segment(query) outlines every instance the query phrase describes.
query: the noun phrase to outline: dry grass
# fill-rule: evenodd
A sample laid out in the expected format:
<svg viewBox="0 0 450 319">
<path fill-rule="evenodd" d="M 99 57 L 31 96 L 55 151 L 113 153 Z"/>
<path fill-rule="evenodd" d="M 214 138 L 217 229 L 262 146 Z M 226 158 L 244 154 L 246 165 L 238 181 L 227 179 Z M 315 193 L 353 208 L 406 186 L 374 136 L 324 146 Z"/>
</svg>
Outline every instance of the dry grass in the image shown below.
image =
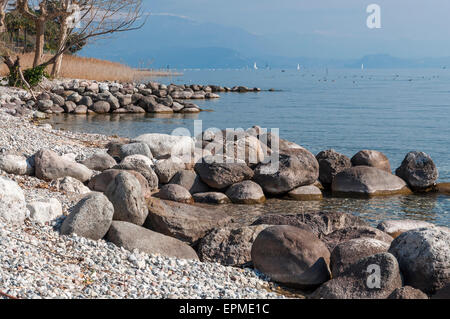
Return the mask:
<svg viewBox="0 0 450 319">
<path fill-rule="evenodd" d="M 66 55 L 64 58 L 61 73 L 61 78 L 83 79 L 87 80 L 108 81 L 116 81 L 125 82 L 136 81 L 145 77 L 160 76 L 165 76 L 176 75 L 165 71 L 151 70 L 138 70 L 122 64 L 104 60 Z M 24 69 L 31 67 L 33 60 L 33 53 L 29 53 L 21 55 L 21 64 Z M 0 67 L 0 75 L 5 76 L 9 73 L 6 65 L 2 64 Z M 50 65 L 48 69 L 49 74 L 51 70 L 51 66 Z"/>
</svg>

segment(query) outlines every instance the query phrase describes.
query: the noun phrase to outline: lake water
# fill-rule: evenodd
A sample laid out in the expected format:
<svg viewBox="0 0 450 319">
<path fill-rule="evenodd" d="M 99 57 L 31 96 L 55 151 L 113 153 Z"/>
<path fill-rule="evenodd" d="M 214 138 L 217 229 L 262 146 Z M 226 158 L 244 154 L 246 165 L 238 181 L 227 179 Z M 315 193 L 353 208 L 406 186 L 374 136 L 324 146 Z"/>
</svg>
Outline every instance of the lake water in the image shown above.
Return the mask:
<svg viewBox="0 0 450 319">
<path fill-rule="evenodd" d="M 198 105 L 213 112 L 203 112 L 197 115 L 107 115 L 85 116 L 62 115 L 51 118 L 52 125 L 70 130 L 123 136 L 132 138 L 145 133 L 170 133 L 179 126 L 193 130 L 194 120 L 202 120 L 204 130 L 211 127 L 224 128 L 246 128 L 256 125 L 266 128 L 279 128 L 281 137 L 295 142 L 305 147 L 315 154 L 323 150 L 332 148 L 350 157 L 361 149 L 372 149 L 381 151 L 389 157 L 393 169 L 399 166 L 407 152 L 414 150 L 424 151 L 432 157 L 439 169 L 441 182 L 450 182 L 450 70 L 443 69 L 359 70 L 307 70 L 299 72 L 295 70 L 241 70 L 185 71 L 182 77 L 151 79 L 162 83 L 191 84 L 211 84 L 227 86 L 243 85 L 267 90 L 273 88 L 281 91 L 252 93 L 221 93 L 221 99 L 210 101 L 196 101 Z M 393 218 L 413 218 L 431 221 L 438 224 L 450 226 L 450 197 L 433 195 L 424 197 L 408 196 L 367 200 L 346 200 L 329 198 L 321 203 L 290 203 L 281 209 L 279 204 L 270 203 L 260 209 L 271 211 L 295 210 L 294 205 L 311 205 L 318 209 L 340 209 L 364 216 L 374 223 L 389 216 Z"/>
</svg>

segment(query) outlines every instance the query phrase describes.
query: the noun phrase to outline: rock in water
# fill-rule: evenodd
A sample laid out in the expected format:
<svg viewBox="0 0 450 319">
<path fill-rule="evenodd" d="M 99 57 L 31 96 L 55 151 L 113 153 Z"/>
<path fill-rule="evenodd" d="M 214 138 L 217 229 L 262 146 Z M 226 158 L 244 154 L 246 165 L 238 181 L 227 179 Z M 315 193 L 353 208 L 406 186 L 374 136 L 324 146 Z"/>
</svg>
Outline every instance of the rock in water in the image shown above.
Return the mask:
<svg viewBox="0 0 450 319">
<path fill-rule="evenodd" d="M 425 190 L 435 184 L 439 176 L 437 168 L 433 161 L 429 155 L 423 152 L 418 152 L 417 151 L 408 153 L 400 166 L 396 171 L 396 175 L 405 180 L 408 184 L 413 190 L 420 191 Z"/>
<path fill-rule="evenodd" d="M 330 264 L 333 277 L 338 277 L 346 268 L 352 264 L 356 263 L 359 259 L 388 251 L 390 246 L 388 243 L 376 239 L 370 238 L 358 238 L 347 241 L 341 243 L 336 246 L 333 250 L 331 254 Z"/>
<path fill-rule="evenodd" d="M 402 280 L 400 274 L 399 266 L 397 261 L 393 255 L 388 253 L 381 253 L 369 257 L 363 258 L 348 267 L 340 276 L 329 281 L 324 284 L 313 293 L 313 298 L 320 299 L 386 299 L 396 289 L 402 287 Z"/>
<path fill-rule="evenodd" d="M 312 233 L 296 227 L 283 225 L 285 226 L 272 226 L 260 232 L 252 246 L 251 255 L 255 268 L 268 276 L 274 281 L 289 286 L 306 289 L 317 287 L 330 279 L 330 272 L 328 267 L 330 255 L 329 251 L 323 242 Z"/>
<path fill-rule="evenodd" d="M 268 227 L 267 225 L 260 225 L 256 226 L 247 226 L 236 228 L 230 227 L 215 229 L 200 241 L 198 250 L 201 260 L 205 262 L 217 262 L 223 265 L 230 266 L 241 266 L 247 263 L 251 262 L 251 247 L 256 238 L 261 231 Z"/>
<path fill-rule="evenodd" d="M 71 214 L 66 218 L 61 227 L 61 234 L 66 235 L 76 234 L 80 236 L 94 240 L 102 239 L 106 234 L 112 223 L 114 212 L 114 208 L 113 206 L 106 196 L 100 193 L 90 193 L 81 200 L 74 208 Z"/>
<path fill-rule="evenodd" d="M 114 206 L 114 220 L 130 222 L 131 223 L 141 226 L 143 225 L 148 214 L 145 201 L 144 195 L 140 184 L 136 177 L 129 173 L 122 170 L 109 185 L 105 193 L 105 194 Z"/>
<path fill-rule="evenodd" d="M 385 171 L 391 174 L 391 168 L 388 157 L 382 153 L 378 151 L 370 150 L 362 150 L 353 156 L 351 160 L 353 166 L 368 166 L 377 168 Z"/>
<path fill-rule="evenodd" d="M 265 193 L 276 195 L 287 193 L 298 187 L 313 184 L 317 179 L 319 175 L 319 166 L 314 156 L 306 150 L 302 149 L 294 149 L 292 154 L 281 154 L 279 157 L 279 165 L 273 165 L 276 163 L 259 164 L 255 170 L 254 181 L 258 183 L 263 189 Z"/>
<path fill-rule="evenodd" d="M 85 166 L 66 159 L 49 150 L 41 150 L 35 154 L 35 161 L 36 177 L 43 180 L 50 181 L 69 176 L 79 180 L 84 183 L 89 180 L 93 176 L 93 172 Z"/>
<path fill-rule="evenodd" d="M 168 257 L 172 257 L 184 259 L 191 259 L 198 260 L 198 257 L 193 248 L 181 241 L 130 223 L 118 221 L 113 221 L 111 226 L 106 236 L 106 240 L 111 242 L 130 251 L 137 249 L 140 251 L 150 254 L 157 254 Z"/>
<path fill-rule="evenodd" d="M 389 250 L 397 259 L 404 277 L 405 284 L 421 290 L 426 293 L 432 294 L 443 287 L 450 282 L 450 232 L 447 228 L 432 227 L 412 230 L 403 233 L 393 241 Z"/>
<path fill-rule="evenodd" d="M 193 196 L 195 202 L 197 203 L 214 204 L 219 204 L 217 205 L 231 203 L 231 201 L 225 194 L 217 192 L 207 192 L 203 193 L 195 193 Z"/>
<path fill-rule="evenodd" d="M 149 229 L 181 240 L 189 243 L 194 244 L 212 230 L 216 228 L 224 227 L 231 222 L 231 217 L 217 209 L 207 209 L 192 205 L 161 200 L 152 197 L 148 202 L 149 214 L 144 226 Z"/>
<path fill-rule="evenodd" d="M 319 171 L 320 169 L 319 178 L 320 182 L 326 187 L 330 187 L 335 176 L 342 171 L 352 166 L 351 160 L 346 156 L 337 152 L 334 150 L 327 150 L 319 153 L 316 157 L 319 164 Z"/>
<path fill-rule="evenodd" d="M 254 182 L 250 181 L 244 181 L 233 185 L 229 187 L 226 193 L 227 197 L 235 204 L 248 204 L 250 205 L 255 204 L 259 204 L 264 203 L 266 199 L 262 189 L 259 185 Z"/>
<path fill-rule="evenodd" d="M 302 186 L 297 188 L 293 190 L 288 193 L 289 198 L 294 200 L 301 201 L 309 201 L 320 200 L 323 198 L 322 191 L 317 187 L 313 185 L 310 185 L 306 186 Z"/>
<path fill-rule="evenodd" d="M 14 223 L 21 223 L 24 221 L 28 214 L 26 207 L 25 197 L 23 191 L 17 183 L 4 177 L 0 177 L 0 218 L 7 222 Z"/>
<path fill-rule="evenodd" d="M 367 166 L 358 166 L 343 170 L 337 174 L 333 180 L 332 187 L 333 194 L 343 196 L 367 197 L 382 196 L 404 194 L 410 194 L 411 192 L 404 181 L 396 176 L 376 168 Z"/>
</svg>

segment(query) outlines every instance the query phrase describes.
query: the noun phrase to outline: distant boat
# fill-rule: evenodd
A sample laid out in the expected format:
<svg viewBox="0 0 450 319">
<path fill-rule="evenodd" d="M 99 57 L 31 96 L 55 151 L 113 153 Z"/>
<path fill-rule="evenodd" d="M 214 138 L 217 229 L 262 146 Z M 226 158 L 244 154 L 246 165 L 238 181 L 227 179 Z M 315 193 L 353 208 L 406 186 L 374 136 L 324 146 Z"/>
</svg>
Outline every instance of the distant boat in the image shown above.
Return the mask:
<svg viewBox="0 0 450 319">
<path fill-rule="evenodd" d="M 297 69 L 299 72 L 301 69 L 300 64 L 298 64 Z"/>
<path fill-rule="evenodd" d="M 361 65 L 361 70 L 364 70 L 364 64 Z"/>
<path fill-rule="evenodd" d="M 254 65 L 254 69 L 257 70 L 258 70 L 257 64 L 255 61 Z"/>
</svg>

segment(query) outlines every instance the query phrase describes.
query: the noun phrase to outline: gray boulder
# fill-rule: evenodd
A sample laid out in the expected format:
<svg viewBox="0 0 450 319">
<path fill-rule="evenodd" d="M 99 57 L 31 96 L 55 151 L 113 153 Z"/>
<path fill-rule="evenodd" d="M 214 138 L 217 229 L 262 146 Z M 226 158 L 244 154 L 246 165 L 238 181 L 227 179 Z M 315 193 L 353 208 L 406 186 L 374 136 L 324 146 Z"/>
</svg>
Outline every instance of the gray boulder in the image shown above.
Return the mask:
<svg viewBox="0 0 450 319">
<path fill-rule="evenodd" d="M 335 151 L 336 150 L 329 150 L 323 151 L 317 154 L 316 158 L 319 164 L 320 169 L 319 178 L 320 182 L 326 187 L 332 186 L 331 185 L 335 176 L 342 171 L 352 166 L 351 160 L 346 156 Z"/>
<path fill-rule="evenodd" d="M 204 193 L 197 193 L 193 194 L 194 201 L 197 203 L 212 204 L 220 205 L 221 204 L 226 204 L 231 203 L 231 201 L 225 194 L 217 192 L 206 192 Z"/>
<path fill-rule="evenodd" d="M 85 165 L 87 167 L 92 170 L 99 171 L 103 171 L 111 168 L 117 164 L 115 160 L 109 154 L 103 153 L 97 153 L 81 162 L 81 164 Z"/>
<path fill-rule="evenodd" d="M 94 240 L 102 239 L 108 231 L 112 223 L 114 212 L 114 207 L 107 197 L 100 193 L 90 193 L 77 203 L 70 215 L 65 219 L 61 227 L 61 234 L 66 235 L 76 234 L 80 236 Z"/>
<path fill-rule="evenodd" d="M 106 101 L 98 101 L 94 103 L 89 109 L 99 114 L 109 113 L 111 109 L 111 105 Z"/>
<path fill-rule="evenodd" d="M 429 228 L 424 228 L 407 231 L 399 236 L 393 241 L 389 250 L 398 260 L 404 278 L 405 284 L 421 290 L 426 293 L 433 294 L 450 282 L 450 232 L 447 228 L 431 227 Z"/>
<path fill-rule="evenodd" d="M 304 289 L 308 289 L 319 286 L 331 278 L 328 266 L 329 262 L 330 254 L 325 244 L 312 233 L 296 227 L 283 225 L 285 226 L 271 226 L 260 232 L 252 246 L 251 255 L 254 267 L 269 277 L 274 281 L 285 285 Z"/>
<path fill-rule="evenodd" d="M 250 262 L 251 262 L 251 249 L 254 241 L 261 231 L 268 227 L 267 225 L 259 225 L 257 226 L 247 226 L 236 228 L 230 227 L 215 229 L 200 241 L 198 251 L 200 259 L 205 262 L 216 262 L 228 266 L 241 266 Z"/>
<path fill-rule="evenodd" d="M 394 238 L 398 237 L 401 234 L 407 231 L 420 228 L 424 228 L 433 227 L 433 224 L 424 221 L 414 220 L 403 219 L 401 220 L 387 220 L 382 222 L 378 224 L 377 229 L 387 233 Z"/>
<path fill-rule="evenodd" d="M 119 156 L 122 160 L 123 159 L 129 156 L 134 155 L 143 155 L 151 159 L 153 158 L 153 156 L 147 144 L 143 143 L 132 143 L 130 144 L 125 144 L 121 146 L 120 145 Z"/>
<path fill-rule="evenodd" d="M 400 178 L 385 171 L 373 167 L 365 166 L 357 166 L 347 169 L 346 169 L 337 174 L 333 180 L 332 187 L 333 194 L 340 196 L 365 197 L 383 196 L 405 194 L 410 194 L 411 192 L 404 181 Z"/>
<path fill-rule="evenodd" d="M 22 223 L 28 215 L 28 211 L 27 211 L 24 193 L 17 183 L 9 179 L 0 176 L 0 219 L 10 223 Z"/>
<path fill-rule="evenodd" d="M 362 150 L 353 156 L 351 160 L 353 166 L 368 166 L 377 168 L 385 171 L 391 173 L 391 168 L 389 160 L 386 155 L 378 151 L 370 150 Z"/>
<path fill-rule="evenodd" d="M 156 197 L 166 200 L 189 204 L 192 204 L 194 201 L 191 195 L 188 190 L 187 190 L 183 187 L 179 185 L 173 184 L 169 184 L 165 185 L 160 189 L 159 193 L 155 194 Z"/>
<path fill-rule="evenodd" d="M 109 185 L 106 190 L 105 194 L 114 206 L 114 220 L 125 221 L 141 226 L 143 225 L 148 214 L 146 204 L 141 185 L 135 176 L 127 172 L 124 171 L 119 173 Z"/>
<path fill-rule="evenodd" d="M 147 157 L 143 155 L 133 155 L 127 157 L 123 159 L 121 163 L 113 167 L 113 169 L 126 170 L 131 170 L 135 171 L 139 173 L 146 178 L 149 186 L 152 191 L 158 188 L 159 181 L 157 176 L 153 169 L 153 162 Z"/>
<path fill-rule="evenodd" d="M 423 152 L 419 152 L 415 151 L 407 154 L 400 166 L 396 171 L 396 175 L 405 180 L 412 189 L 418 191 L 425 190 L 435 184 L 439 176 L 438 170 L 435 164 L 429 155 Z"/>
<path fill-rule="evenodd" d="M 244 181 L 239 183 L 235 184 L 229 187 L 226 193 L 227 197 L 235 204 L 247 204 L 251 205 L 264 203 L 266 200 L 264 193 L 262 189 L 259 185 L 254 182 L 250 181 Z"/>
<path fill-rule="evenodd" d="M 416 300 L 421 299 L 429 299 L 428 296 L 418 289 L 416 289 L 410 286 L 406 286 L 404 287 L 398 288 L 394 290 L 388 298 L 389 299 L 412 299 Z"/>
<path fill-rule="evenodd" d="M 297 188 L 293 190 L 288 193 L 289 198 L 294 200 L 301 201 L 308 201 L 321 200 L 323 197 L 322 192 L 317 186 L 313 185 L 310 185 L 306 186 L 302 186 Z"/>
<path fill-rule="evenodd" d="M 172 158 L 158 160 L 155 164 L 154 169 L 155 172 L 159 179 L 160 183 L 165 184 L 169 183 L 172 178 L 179 172 L 185 169 L 185 165 L 182 160 L 175 157 L 170 157 Z"/>
<path fill-rule="evenodd" d="M 194 244 L 212 230 L 216 228 L 224 227 L 231 222 L 231 217 L 219 210 L 211 209 L 206 209 L 201 207 L 151 198 L 149 201 L 149 213 L 146 221 L 144 227 L 155 231 L 181 240 L 189 243 Z"/>
<path fill-rule="evenodd" d="M 154 255 L 155 254 L 163 256 L 184 259 L 190 259 L 199 260 L 195 250 L 183 242 L 176 239 L 147 229 L 134 224 L 121 221 L 113 221 L 111 226 L 106 236 L 106 240 L 111 242 L 118 246 L 126 249 L 132 251 L 136 249 L 142 252 Z"/>
<path fill-rule="evenodd" d="M 195 148 L 194 140 L 190 137 L 186 136 L 175 136 L 163 134 L 146 134 L 140 136 L 135 139 L 135 141 L 144 143 L 148 145 L 152 153 L 155 158 L 163 158 L 169 156 L 178 156 L 191 155 Z"/>
<path fill-rule="evenodd" d="M 28 159 L 23 156 L 16 155 L 10 154 L 0 155 L 0 170 L 2 170 L 9 174 L 18 175 L 27 175 L 31 176 L 34 175 L 34 162 L 32 159 Z"/>
<path fill-rule="evenodd" d="M 206 184 L 202 182 L 201 178 L 199 176 L 195 171 L 191 170 L 181 170 L 175 174 L 169 183 L 172 184 L 176 184 L 181 186 L 185 188 L 192 194 L 208 192 L 210 189 Z"/>
<path fill-rule="evenodd" d="M 347 241 L 352 239 L 363 238 L 370 238 L 379 240 L 389 244 L 392 242 L 393 238 L 389 235 L 375 228 L 367 226 L 353 226 L 355 227 L 350 227 L 336 230 L 329 234 L 320 238 L 326 243 L 331 252 L 339 244 Z"/>
<path fill-rule="evenodd" d="M 35 162 L 35 173 L 37 178 L 48 181 L 54 180 L 65 177 L 69 176 L 77 179 L 84 183 L 92 177 L 93 173 L 90 169 L 83 165 L 66 159 L 58 155 L 54 152 L 49 150 L 41 150 L 35 154 L 34 158 Z"/>
<path fill-rule="evenodd" d="M 363 258 L 348 267 L 340 276 L 329 281 L 324 284 L 314 292 L 312 297 L 318 299 L 385 299 L 389 297 L 394 290 L 403 286 L 398 263 L 394 256 L 388 253 L 381 253 L 372 256 Z"/>
</svg>

